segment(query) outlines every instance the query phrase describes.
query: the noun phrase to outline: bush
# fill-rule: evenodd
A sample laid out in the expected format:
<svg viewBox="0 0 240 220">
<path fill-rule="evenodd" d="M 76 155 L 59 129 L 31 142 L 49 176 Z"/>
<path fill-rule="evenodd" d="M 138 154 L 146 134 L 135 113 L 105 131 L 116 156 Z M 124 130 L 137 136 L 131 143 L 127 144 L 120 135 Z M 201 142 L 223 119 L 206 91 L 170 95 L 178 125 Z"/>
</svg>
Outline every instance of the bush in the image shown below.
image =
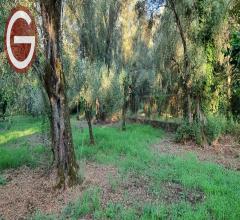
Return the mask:
<svg viewBox="0 0 240 220">
<path fill-rule="evenodd" d="M 191 124 L 185 121 L 178 129 L 176 135 L 176 141 L 179 142 L 184 142 L 192 140 L 196 142 L 196 144 L 200 145 L 204 145 L 206 141 L 210 145 L 215 141 L 222 135 L 227 133 L 239 136 L 240 132 L 240 127 L 233 119 L 227 120 L 226 117 L 218 115 L 219 116 L 209 116 L 207 117 L 207 121 L 205 125 L 195 122 Z"/>
<path fill-rule="evenodd" d="M 233 122 L 228 123 L 227 132 L 228 133 L 233 135 L 236 136 L 238 143 L 240 143 L 240 124 L 236 122 L 233 121 Z"/>
<path fill-rule="evenodd" d="M 207 119 L 207 123 L 204 127 L 204 131 L 205 133 L 209 144 L 211 144 L 215 141 L 222 135 L 226 133 L 228 125 L 228 123 L 227 119 L 223 116 L 209 116 Z"/>
<path fill-rule="evenodd" d="M 177 142 L 185 142 L 193 139 L 194 137 L 193 127 L 186 121 L 184 121 L 182 125 L 178 128 L 176 133 L 176 137 L 175 137 Z"/>
<path fill-rule="evenodd" d="M 226 133 L 235 135 L 239 135 L 240 134 L 239 130 L 240 132 L 240 125 L 238 121 L 233 119 L 234 118 L 230 118 L 228 121 L 226 129 Z"/>
<path fill-rule="evenodd" d="M 197 143 L 195 144 L 201 145 L 204 143 L 203 136 L 203 126 L 196 122 L 189 124 L 188 122 L 184 121 L 182 125 L 177 129 L 176 137 L 176 141 L 178 142 L 182 142 L 184 143 L 188 141 L 192 140 Z"/>
</svg>

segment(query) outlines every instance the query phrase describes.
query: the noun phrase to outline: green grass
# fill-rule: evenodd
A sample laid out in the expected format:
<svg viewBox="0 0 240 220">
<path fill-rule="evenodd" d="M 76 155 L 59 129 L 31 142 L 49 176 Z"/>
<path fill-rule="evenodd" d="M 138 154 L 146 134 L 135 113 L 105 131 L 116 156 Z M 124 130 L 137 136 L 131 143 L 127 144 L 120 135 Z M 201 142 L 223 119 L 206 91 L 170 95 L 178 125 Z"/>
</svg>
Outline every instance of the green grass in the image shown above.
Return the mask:
<svg viewBox="0 0 240 220">
<path fill-rule="evenodd" d="M 96 140 L 96 145 L 91 147 L 88 143 L 88 133 L 86 128 L 81 134 L 80 129 L 76 129 L 77 122 L 74 120 L 73 133 L 76 155 L 79 160 L 90 160 L 99 163 L 114 165 L 118 168 L 122 177 L 127 177 L 130 172 L 137 178 L 142 177 L 148 181 L 147 188 L 149 192 L 155 198 L 159 198 L 153 203 L 147 203 L 134 198 L 137 202 L 127 208 L 122 204 L 116 203 L 110 201 L 105 208 L 100 206 L 101 196 L 102 194 L 101 189 L 89 189 L 80 197 L 78 201 L 70 203 L 63 211 L 60 216 L 45 216 L 40 213 L 36 213 L 35 219 L 79 219 L 89 214 L 93 215 L 95 219 L 140 219 L 144 220 L 153 219 L 223 219 L 240 220 L 240 172 L 228 170 L 223 167 L 213 163 L 199 161 L 194 154 L 189 154 L 179 157 L 163 154 L 159 155 L 154 153 L 151 149 L 151 144 L 162 138 L 165 134 L 160 130 L 151 128 L 150 126 L 136 125 L 128 125 L 126 132 L 122 132 L 119 128 L 113 127 L 100 127 L 94 128 L 94 132 Z M 14 135 L 10 138 L 6 136 L 14 131 L 21 131 L 21 127 L 19 124 L 13 126 L 9 131 L 5 131 L 5 138 L 3 142 L 0 146 L 0 169 L 12 167 L 14 168 L 25 164 L 30 165 L 37 165 L 39 156 L 44 152 L 41 146 L 33 148 L 26 146 L 26 140 L 20 135 Z M 168 182 L 176 183 L 188 191 L 192 191 L 197 190 L 204 194 L 204 199 L 193 205 L 184 196 L 172 203 L 166 203 L 163 197 L 164 185 Z M 39 127 L 42 123 L 38 120 L 17 118 L 16 121 L 20 120 L 24 131 L 31 130 L 35 132 L 40 132 Z M 119 180 L 111 179 L 114 177 L 108 177 L 115 192 L 118 190 Z M 17 147 L 11 147 L 10 144 L 17 143 L 22 143 Z M 1 132 L 0 139 L 3 137 Z"/>
<path fill-rule="evenodd" d="M 42 127 L 41 124 L 42 124 L 41 120 L 36 119 L 31 117 L 20 116 L 16 116 L 12 118 L 11 123 L 10 129 L 0 131 L 0 147 L 5 146 L 7 146 L 12 143 L 16 142 L 18 143 L 25 139 L 24 138 L 40 132 Z M 0 128 L 2 127 L 4 128 L 5 127 L 3 122 L 0 122 Z"/>
<path fill-rule="evenodd" d="M 40 163 L 40 160 L 39 156 L 43 157 L 45 152 L 48 151 L 42 146 L 37 146 L 33 147 L 25 146 L 21 146 L 17 148 L 14 148 L 0 147 L 0 170 L 2 170 L 12 168 L 17 168 L 24 165 L 31 167 L 34 167 Z"/>
<path fill-rule="evenodd" d="M 196 207 L 191 207 L 188 202 L 184 201 L 180 204 L 174 204 L 173 206 L 171 215 L 176 219 L 191 219 L 194 215 L 194 219 L 240 219 L 240 185 L 238 184 L 240 180 L 240 176 L 239 172 L 229 171 L 222 167 L 212 163 L 200 162 L 194 155 L 186 155 L 184 158 L 167 156 L 159 156 L 154 163 L 148 171 L 147 175 L 151 177 L 153 190 L 157 190 L 157 184 L 160 182 L 164 182 L 168 181 L 180 183 L 180 184 L 189 189 L 197 189 L 202 191 L 205 196 L 204 202 L 196 205 Z M 177 211 L 179 205 L 183 206 L 180 211 Z M 166 212 L 170 210 L 168 207 L 164 205 Z"/>
<path fill-rule="evenodd" d="M 93 215 L 102 216 L 98 219 L 165 219 L 163 218 L 177 219 L 240 219 L 240 172 L 228 170 L 223 167 L 213 163 L 199 161 L 194 154 L 188 154 L 181 157 L 177 157 L 169 155 L 156 155 L 150 149 L 149 145 L 163 136 L 162 132 L 148 126 L 136 125 L 129 125 L 126 132 L 122 132 L 117 128 L 96 128 L 94 131 L 97 142 L 96 146 L 88 146 L 87 130 L 81 136 L 74 132 L 76 151 L 79 158 L 85 158 L 96 161 L 100 163 L 113 164 L 119 168 L 123 176 L 130 172 L 134 173 L 137 176 L 145 176 L 149 181 L 149 191 L 153 193 L 156 197 L 161 197 L 162 187 L 166 182 L 172 182 L 177 183 L 190 190 L 200 190 L 204 195 L 204 201 L 200 202 L 193 206 L 188 200 L 182 200 L 173 204 L 166 204 L 163 202 L 156 204 L 146 204 L 141 207 L 130 207 L 127 209 L 121 204 L 110 204 L 108 208 L 104 210 L 99 210 Z"/>
<path fill-rule="evenodd" d="M 6 178 L 0 175 L 0 187 L 2 185 L 6 185 L 7 183 L 7 182 Z"/>
<path fill-rule="evenodd" d="M 129 125 L 126 132 L 122 132 L 119 128 L 105 127 L 102 128 L 100 127 L 94 129 L 94 132 L 97 144 L 94 146 L 89 146 L 88 132 L 86 128 L 83 133 L 79 135 L 79 131 L 74 130 L 73 133 L 75 146 L 77 155 L 79 159 L 85 158 L 89 160 L 93 160 L 102 163 L 106 163 L 115 164 L 119 162 L 128 161 L 132 159 L 142 160 L 142 163 L 146 163 L 152 158 L 149 154 L 149 145 L 157 140 L 163 136 L 163 131 L 154 129 L 149 126 L 133 125 Z M 124 156 L 124 160 L 118 160 L 123 158 Z"/>
<path fill-rule="evenodd" d="M 61 218 L 64 219 L 79 219 L 79 217 L 87 215 L 88 213 L 92 213 L 96 211 L 96 210 L 100 210 L 100 204 L 101 190 L 97 188 L 90 188 L 84 192 L 81 198 L 75 202 L 69 203 L 67 207 L 63 210 Z"/>
<path fill-rule="evenodd" d="M 0 135 L 0 170 L 11 168 L 16 168 L 24 165 L 34 167 L 39 164 L 44 156 L 45 152 L 49 151 L 43 146 L 39 145 L 35 146 L 31 146 L 27 138 L 34 134 L 40 133 L 42 128 L 42 120 L 37 119 L 30 117 L 21 116 L 17 116 L 12 118 L 10 129 L 1 130 Z M 4 127 L 4 123 L 0 122 L 0 127 Z"/>
</svg>

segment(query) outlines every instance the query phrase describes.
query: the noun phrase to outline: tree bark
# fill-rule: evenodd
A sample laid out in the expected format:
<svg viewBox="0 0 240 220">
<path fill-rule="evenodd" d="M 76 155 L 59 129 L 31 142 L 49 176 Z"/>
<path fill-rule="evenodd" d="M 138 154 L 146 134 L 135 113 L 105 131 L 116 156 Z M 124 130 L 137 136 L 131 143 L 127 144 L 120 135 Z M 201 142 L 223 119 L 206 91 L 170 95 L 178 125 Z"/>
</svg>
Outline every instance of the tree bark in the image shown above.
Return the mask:
<svg viewBox="0 0 240 220">
<path fill-rule="evenodd" d="M 66 185 L 71 186 L 77 183 L 78 179 L 77 177 L 78 167 L 75 156 L 70 123 L 70 117 L 67 99 L 65 92 L 65 81 L 62 63 L 62 54 L 61 50 L 62 46 L 61 34 L 62 30 L 62 17 L 63 5 L 62 0 L 41 0 L 40 3 L 43 22 L 44 38 L 44 43 L 47 61 L 44 70 L 45 73 L 43 77 L 45 87 L 49 100 L 51 113 L 50 118 L 52 141 L 56 162 L 58 178 L 57 188 L 65 188 Z"/>
<path fill-rule="evenodd" d="M 88 122 L 89 132 L 90 143 L 91 145 L 95 145 L 95 142 L 93 133 L 92 124 L 91 120 L 86 121 Z"/>
<path fill-rule="evenodd" d="M 120 8 L 120 2 L 118 1 L 113 1 L 110 6 L 109 8 L 108 15 L 109 18 L 107 30 L 106 42 L 105 55 L 105 64 L 106 64 L 108 69 L 108 73 L 110 72 L 112 56 L 112 48 L 111 50 L 112 44 L 112 38 L 114 31 L 114 27 L 115 27 L 118 16 L 118 15 Z"/>
<path fill-rule="evenodd" d="M 124 79 L 123 86 L 123 99 L 122 114 L 122 130 L 125 131 L 126 129 L 126 116 L 128 104 L 127 100 L 128 90 L 128 86 L 126 80 L 128 79 Z"/>
<path fill-rule="evenodd" d="M 85 104 L 85 117 L 87 121 L 89 130 L 89 137 L 90 143 L 91 145 L 95 145 L 94 134 L 93 136 L 92 121 L 92 106 L 88 104 Z"/>
<path fill-rule="evenodd" d="M 231 104 L 232 94 L 232 78 L 231 71 L 231 67 L 228 63 L 227 68 L 227 92 L 228 102 L 227 113 L 227 117 L 230 119 L 232 116 L 232 108 Z"/>
<path fill-rule="evenodd" d="M 105 105 L 101 103 L 99 99 L 97 97 L 96 102 L 96 120 L 99 122 L 105 122 L 107 117 L 105 106 Z"/>
</svg>

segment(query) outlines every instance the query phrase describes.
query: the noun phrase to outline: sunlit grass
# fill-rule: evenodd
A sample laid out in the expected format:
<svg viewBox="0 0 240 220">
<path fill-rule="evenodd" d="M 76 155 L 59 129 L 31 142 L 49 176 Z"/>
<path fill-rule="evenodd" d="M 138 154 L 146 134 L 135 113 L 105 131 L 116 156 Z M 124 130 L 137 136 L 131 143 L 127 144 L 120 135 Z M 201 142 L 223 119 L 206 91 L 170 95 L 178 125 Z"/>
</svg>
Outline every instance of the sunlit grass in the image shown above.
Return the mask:
<svg viewBox="0 0 240 220">
<path fill-rule="evenodd" d="M 32 128 L 28 129 L 20 131 L 13 131 L 5 132 L 5 134 L 0 134 L 0 145 L 2 145 L 15 140 L 16 142 L 18 138 L 22 138 L 23 137 L 32 135 L 38 132 L 39 132 L 39 128 Z"/>
<path fill-rule="evenodd" d="M 34 134 L 39 133 L 41 130 L 41 120 L 32 118 L 33 117 L 15 116 L 17 117 L 13 117 L 11 122 L 10 129 L 1 130 L 0 133 L 0 147 L 5 146 L 6 146 L 10 143 L 14 142 L 18 142 L 19 143 L 21 138 L 33 135 Z M 4 127 L 4 123 L 2 121 L 0 124 L 0 127 Z"/>
<path fill-rule="evenodd" d="M 46 147 L 38 145 L 36 146 L 31 146 L 27 138 L 28 138 L 37 133 L 41 132 L 42 126 L 42 120 L 35 118 L 23 116 L 17 116 L 12 118 L 11 125 L 9 129 L 1 130 L 0 135 L 0 170 L 11 168 L 16 168 L 24 165 L 33 167 L 39 164 L 48 149 Z M 0 124 L 3 128 L 3 122 Z"/>
</svg>

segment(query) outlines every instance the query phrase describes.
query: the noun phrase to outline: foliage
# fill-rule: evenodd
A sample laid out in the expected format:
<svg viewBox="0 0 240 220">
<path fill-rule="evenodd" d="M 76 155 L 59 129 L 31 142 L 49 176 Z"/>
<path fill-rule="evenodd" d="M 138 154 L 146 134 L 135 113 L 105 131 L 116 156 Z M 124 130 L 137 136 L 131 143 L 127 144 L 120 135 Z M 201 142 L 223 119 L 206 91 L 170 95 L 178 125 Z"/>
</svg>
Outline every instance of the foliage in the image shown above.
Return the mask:
<svg viewBox="0 0 240 220">
<path fill-rule="evenodd" d="M 176 134 L 177 141 L 194 140 L 198 145 L 211 144 L 224 134 L 229 133 L 239 136 L 240 126 L 236 121 L 240 114 L 240 67 L 239 0 L 148 0 L 144 1 L 140 0 L 65 0 L 62 40 L 63 65 L 67 86 L 68 103 L 72 112 L 83 113 L 87 105 L 91 111 L 91 120 L 93 115 L 104 119 L 120 112 L 125 101 L 131 111 L 137 115 L 139 109 L 146 114 L 160 118 L 167 116 L 181 120 L 186 114 L 186 95 L 190 96 L 191 102 L 188 110 L 192 113 L 194 123 L 183 122 Z M 101 207 L 101 189 L 88 189 L 79 200 L 68 205 L 62 213 L 62 218 L 78 219 L 90 214 L 99 219 L 191 219 L 195 217 L 199 219 L 240 219 L 240 204 L 239 173 L 227 170 L 215 164 L 199 162 L 194 155 L 175 157 L 153 153 L 150 146 L 163 136 L 163 132 L 147 126 L 137 125 L 129 125 L 126 132 L 122 132 L 116 127 L 98 127 L 94 129 L 96 140 L 96 146 L 89 146 L 87 130 L 80 134 L 78 122 L 72 121 L 74 143 L 78 160 L 89 160 L 116 166 L 119 170 L 121 175 L 126 176 L 130 173 L 147 179 L 146 185 L 149 194 L 160 197 L 166 182 L 176 183 L 190 190 L 199 189 L 204 195 L 204 201 L 193 205 L 183 197 L 172 205 L 159 200 L 154 204 L 143 204 L 139 201 L 126 208 L 124 204 L 111 202 L 105 207 Z M 0 122 L 0 170 L 19 167 L 25 165 L 33 167 L 45 161 L 43 157 L 50 158 L 50 150 L 36 143 L 33 147 L 29 137 L 41 133 L 41 128 L 49 134 L 48 126 L 40 122 L 43 116 L 51 110 L 45 101 L 44 83 L 41 78 L 42 70 L 45 60 L 40 46 L 35 67 L 26 75 L 15 74 L 7 62 L 4 52 L 0 49 L 0 117 L 6 107 L 4 117 L 19 114 L 38 116 L 37 120 L 29 117 L 12 117 L 12 123 Z M 16 3 L 29 6 L 38 17 L 39 7 L 34 1 L 23 0 L 11 1 L 1 0 L 0 5 L 0 23 L 5 24 L 10 9 Z M 54 219 L 60 216 L 45 216 L 40 212 L 36 214 L 35 219 Z M 113 192 L 119 183 L 117 179 L 109 179 Z M 0 36 L 3 40 L 4 28 L 0 29 Z M 42 19 L 38 18 L 39 31 Z M 0 177 L 0 185 L 6 181 Z M 40 33 L 40 43 L 44 39 Z M 124 83 L 127 89 L 123 93 Z M 180 25 L 183 29 L 181 34 Z M 0 45 L 3 49 L 2 40 Z"/>
<path fill-rule="evenodd" d="M 234 17 L 234 21 L 235 19 L 237 23 L 240 24 L 240 2 L 237 0 L 233 0 L 231 3 L 230 14 L 233 19 Z"/>
<path fill-rule="evenodd" d="M 207 119 L 207 123 L 205 127 L 206 134 L 208 139 L 208 141 L 210 144 L 212 143 L 220 137 L 221 135 L 226 133 L 227 131 L 228 122 L 226 118 L 222 116 L 209 116 Z"/>
<path fill-rule="evenodd" d="M 176 141 L 179 142 L 184 142 L 192 140 L 196 142 L 197 144 L 202 145 L 207 144 L 207 143 L 211 145 L 214 141 L 218 140 L 219 137 L 227 133 L 233 134 L 237 131 L 239 124 L 233 120 L 234 119 L 229 120 L 225 117 L 221 115 L 209 115 L 207 118 L 206 124 L 202 125 L 201 123 L 195 122 L 192 124 L 187 123 L 189 122 L 183 122 L 182 124 L 178 129 L 176 133 Z M 204 133 L 204 137 L 203 138 L 202 133 Z M 202 139 L 206 137 L 206 140 Z"/>
<path fill-rule="evenodd" d="M 227 49 L 226 55 L 230 57 L 230 63 L 231 63 L 233 67 L 233 71 L 232 94 L 233 92 L 231 102 L 233 114 L 237 117 L 240 115 L 240 88 L 239 90 L 240 86 L 240 32 L 236 31 L 232 34 L 230 43 L 231 47 Z"/>
<path fill-rule="evenodd" d="M 194 139 L 195 137 L 194 131 L 192 126 L 186 121 L 184 121 L 181 126 L 177 129 L 176 136 L 176 141 L 179 142 L 184 142 Z"/>
<path fill-rule="evenodd" d="M 67 0 L 65 6 L 65 18 L 63 24 L 63 64 L 68 88 L 67 92 L 70 106 L 72 112 L 83 111 L 83 107 L 80 103 L 82 99 L 87 100 L 93 109 L 93 115 L 99 113 L 108 117 L 121 111 L 123 96 L 121 92 L 121 72 L 126 72 L 128 76 L 129 93 L 128 102 L 129 109 L 135 114 L 145 106 L 149 110 L 149 114 L 168 115 L 176 117 L 182 117 L 185 110 L 183 84 L 184 75 L 183 71 L 184 63 L 183 48 L 180 35 L 176 28 L 176 22 L 173 12 L 169 6 L 169 1 L 156 0 L 142 1 L 135 1 L 92 0 L 87 2 L 80 0 L 75 1 Z M 228 34 L 233 28 L 229 21 L 230 17 L 234 19 L 234 26 L 236 30 L 238 2 L 233 0 L 230 5 L 228 1 L 207 0 L 201 1 L 194 1 L 190 0 L 178 1 L 173 0 L 187 40 L 187 54 L 189 58 L 189 91 L 192 101 L 192 111 L 194 115 L 198 97 L 200 104 L 200 109 L 203 114 L 224 114 L 228 116 L 232 112 L 237 118 L 239 98 L 238 91 L 239 86 L 234 74 L 232 85 L 228 85 L 228 77 L 232 75 L 232 71 L 228 64 L 228 60 L 224 60 L 223 52 L 227 47 L 229 43 L 236 46 L 237 38 L 235 33 L 230 41 Z M 25 113 L 35 116 L 42 115 L 49 111 L 44 100 L 44 93 L 39 77 L 40 73 L 35 68 L 31 70 L 27 77 L 12 73 L 3 53 L 1 53 L 0 90 L 0 99 L 8 101 L 8 114 Z M 1 13 L 1 17 L 6 20 L 10 5 L 6 5 Z M 41 49 L 39 47 L 38 63 L 40 59 L 39 67 L 44 64 Z M 33 5 L 24 0 L 20 2 L 33 8 L 33 12 L 38 14 Z M 234 65 L 233 60 L 238 57 L 233 51 L 230 65 Z M 98 112 L 96 104 L 97 100 L 101 104 Z"/>
</svg>

